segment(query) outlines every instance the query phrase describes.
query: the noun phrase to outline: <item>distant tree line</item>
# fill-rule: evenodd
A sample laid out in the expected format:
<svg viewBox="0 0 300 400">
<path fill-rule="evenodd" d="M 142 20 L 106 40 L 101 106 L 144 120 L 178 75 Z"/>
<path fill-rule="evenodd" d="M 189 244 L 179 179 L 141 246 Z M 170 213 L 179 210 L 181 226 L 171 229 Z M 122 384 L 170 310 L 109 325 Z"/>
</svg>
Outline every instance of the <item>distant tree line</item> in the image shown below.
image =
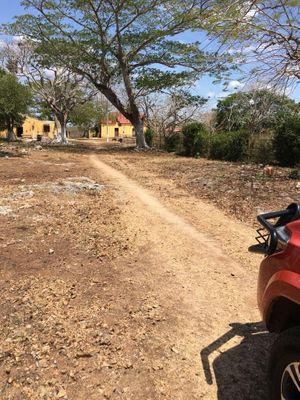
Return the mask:
<svg viewBox="0 0 300 400">
<path fill-rule="evenodd" d="M 238 1 L 222 0 L 116 0 L 90 1 L 56 0 L 47 1 L 33 0 L 23 0 L 24 14 L 16 18 L 15 22 L 2 27 L 2 32 L 20 38 L 0 52 L 0 60 L 6 72 L 18 78 L 29 87 L 35 99 L 34 106 L 54 118 L 59 128 L 59 142 L 67 143 L 66 126 L 69 121 L 78 123 L 85 130 L 94 124 L 95 112 L 99 112 L 99 93 L 103 96 L 133 124 L 137 137 L 137 147 L 142 148 L 148 147 L 144 133 L 145 114 L 149 125 L 148 140 L 158 134 L 159 140 L 173 148 L 177 146 L 175 131 L 189 121 L 196 119 L 200 107 L 205 101 L 204 97 L 192 95 L 192 89 L 196 81 L 205 75 L 214 76 L 216 80 L 225 80 L 245 62 L 254 64 L 249 76 L 263 82 L 266 86 L 274 85 L 282 91 L 291 84 L 298 84 L 300 77 L 299 48 L 299 2 L 290 0 Z M 275 94 L 273 98 L 260 96 L 259 101 L 253 97 L 245 121 L 239 122 L 236 103 L 247 106 L 247 95 L 240 95 L 228 99 L 231 109 L 219 103 L 217 126 L 228 131 L 243 129 L 252 131 L 261 128 L 245 126 L 255 121 L 267 130 L 266 121 L 279 117 L 279 111 L 272 106 L 278 101 Z M 259 114 L 260 101 L 270 103 L 268 111 L 273 117 Z M 193 32 L 194 41 L 183 41 L 181 34 Z"/>
<path fill-rule="evenodd" d="M 269 90 L 262 89 L 245 92 L 235 93 L 219 101 L 216 108 L 212 114 L 214 122 L 209 129 L 206 124 L 195 122 L 185 125 L 182 130 L 182 136 L 183 150 L 186 155 L 195 157 L 199 156 L 228 161 L 245 161 L 261 163 L 279 163 L 284 166 L 294 166 L 300 163 L 300 104 L 285 96 L 277 94 Z"/>
</svg>

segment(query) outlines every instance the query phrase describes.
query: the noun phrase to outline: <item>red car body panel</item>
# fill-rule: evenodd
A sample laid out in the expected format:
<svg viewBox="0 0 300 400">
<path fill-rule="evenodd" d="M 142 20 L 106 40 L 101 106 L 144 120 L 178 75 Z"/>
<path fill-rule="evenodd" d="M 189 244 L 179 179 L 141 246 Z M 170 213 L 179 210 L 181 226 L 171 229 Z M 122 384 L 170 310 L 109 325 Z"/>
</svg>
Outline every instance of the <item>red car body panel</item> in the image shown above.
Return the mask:
<svg viewBox="0 0 300 400">
<path fill-rule="evenodd" d="M 284 251 L 279 252 L 265 258 L 261 263 L 258 282 L 258 305 L 264 321 L 267 322 L 269 311 L 274 301 L 281 297 L 286 298 L 300 305 L 300 219 L 285 226 L 291 236 L 286 248 Z"/>
</svg>

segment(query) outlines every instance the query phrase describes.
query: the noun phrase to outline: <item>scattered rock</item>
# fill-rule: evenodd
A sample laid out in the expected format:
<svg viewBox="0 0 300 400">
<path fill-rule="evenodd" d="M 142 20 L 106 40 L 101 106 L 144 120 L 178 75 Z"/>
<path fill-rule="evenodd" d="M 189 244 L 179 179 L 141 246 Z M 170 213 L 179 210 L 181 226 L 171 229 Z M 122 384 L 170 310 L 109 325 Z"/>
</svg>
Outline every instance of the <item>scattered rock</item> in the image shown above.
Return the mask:
<svg viewBox="0 0 300 400">
<path fill-rule="evenodd" d="M 104 335 L 100 338 L 99 343 L 102 346 L 109 346 L 111 343 L 111 337 L 108 335 Z"/>
<path fill-rule="evenodd" d="M 34 196 L 34 192 L 30 190 L 28 191 L 22 191 L 13 193 L 11 197 L 14 199 L 25 198 L 32 198 Z"/>
<path fill-rule="evenodd" d="M 60 389 L 57 395 L 58 398 L 60 399 L 67 398 L 67 393 L 65 389 Z"/>
<path fill-rule="evenodd" d="M 43 147 L 40 145 L 35 145 L 34 148 L 34 150 L 41 151 L 43 150 Z"/>
<path fill-rule="evenodd" d="M 40 368 L 47 368 L 48 364 L 47 360 L 43 359 L 39 361 L 39 364 Z"/>
<path fill-rule="evenodd" d="M 50 191 L 54 193 L 58 193 L 65 192 L 72 194 L 77 194 L 83 191 L 94 192 L 98 192 L 104 189 L 104 185 L 99 184 L 92 180 L 86 177 L 73 177 L 69 178 L 55 182 L 49 182 L 41 184 L 32 185 L 27 187 L 28 191 L 26 192 L 21 192 L 14 195 L 21 197 L 30 197 L 31 194 L 34 195 L 34 192 L 30 189 L 45 190 Z"/>
<path fill-rule="evenodd" d="M 175 347 L 171 347 L 171 351 L 176 354 L 179 354 L 179 352 Z"/>
<path fill-rule="evenodd" d="M 10 207 L 6 206 L 0 206 L 0 215 L 6 216 L 7 215 L 11 213 L 12 213 L 12 209 Z"/>
</svg>

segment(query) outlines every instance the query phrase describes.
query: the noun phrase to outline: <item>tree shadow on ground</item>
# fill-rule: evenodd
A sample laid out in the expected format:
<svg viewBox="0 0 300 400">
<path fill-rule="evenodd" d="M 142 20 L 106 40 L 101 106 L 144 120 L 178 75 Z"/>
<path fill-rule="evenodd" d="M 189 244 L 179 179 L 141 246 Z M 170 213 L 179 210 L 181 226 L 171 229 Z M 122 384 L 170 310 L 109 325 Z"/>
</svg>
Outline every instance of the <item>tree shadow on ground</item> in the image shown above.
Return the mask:
<svg viewBox="0 0 300 400">
<path fill-rule="evenodd" d="M 9 157 L 9 158 L 13 157 L 17 157 L 19 158 L 23 156 L 22 154 L 17 154 L 13 152 L 7 151 L 1 151 L 0 149 L 0 158 L 2 158 Z"/>
<path fill-rule="evenodd" d="M 230 324 L 231 329 L 226 333 L 201 351 L 201 359 L 207 383 L 211 385 L 216 381 L 218 389 L 218 400 L 268 400 L 267 387 L 267 366 L 269 349 L 274 340 L 274 335 L 269 334 L 262 323 L 255 323 L 241 324 L 236 323 Z M 226 350 L 222 350 L 222 346 L 229 347 L 229 341 L 241 336 L 242 341 L 237 345 Z M 209 357 L 213 352 L 219 352 L 219 354 L 210 366 Z"/>
<path fill-rule="evenodd" d="M 68 145 L 52 144 L 46 144 L 42 143 L 41 145 L 43 149 L 51 150 L 66 153 L 84 154 L 89 155 L 97 154 L 101 155 L 102 153 L 107 154 L 122 153 L 122 152 L 126 153 L 135 151 L 135 146 L 124 146 L 116 144 L 106 145 L 101 144 L 97 145 L 92 144 L 92 145 L 88 144 L 72 143 Z"/>
</svg>

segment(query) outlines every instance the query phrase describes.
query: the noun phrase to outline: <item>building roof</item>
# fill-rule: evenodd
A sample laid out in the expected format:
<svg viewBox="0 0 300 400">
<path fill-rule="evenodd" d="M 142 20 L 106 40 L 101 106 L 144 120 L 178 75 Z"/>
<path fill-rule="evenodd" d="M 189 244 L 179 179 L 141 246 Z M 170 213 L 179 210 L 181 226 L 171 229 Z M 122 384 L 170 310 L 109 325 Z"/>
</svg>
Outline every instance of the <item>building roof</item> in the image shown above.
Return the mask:
<svg viewBox="0 0 300 400">
<path fill-rule="evenodd" d="M 122 125 L 132 125 L 130 121 L 122 114 L 119 112 L 111 112 L 110 115 L 110 119 L 101 121 L 102 124 L 106 125 L 106 124 L 110 125 L 114 125 L 117 123 L 121 124 Z M 144 116 L 145 115 L 141 114 L 141 118 L 144 118 Z"/>
<path fill-rule="evenodd" d="M 130 121 L 120 113 L 118 112 L 111 112 L 108 120 L 104 120 L 100 122 L 102 122 L 102 124 L 114 125 L 117 123 L 124 125 L 131 125 Z"/>
</svg>

